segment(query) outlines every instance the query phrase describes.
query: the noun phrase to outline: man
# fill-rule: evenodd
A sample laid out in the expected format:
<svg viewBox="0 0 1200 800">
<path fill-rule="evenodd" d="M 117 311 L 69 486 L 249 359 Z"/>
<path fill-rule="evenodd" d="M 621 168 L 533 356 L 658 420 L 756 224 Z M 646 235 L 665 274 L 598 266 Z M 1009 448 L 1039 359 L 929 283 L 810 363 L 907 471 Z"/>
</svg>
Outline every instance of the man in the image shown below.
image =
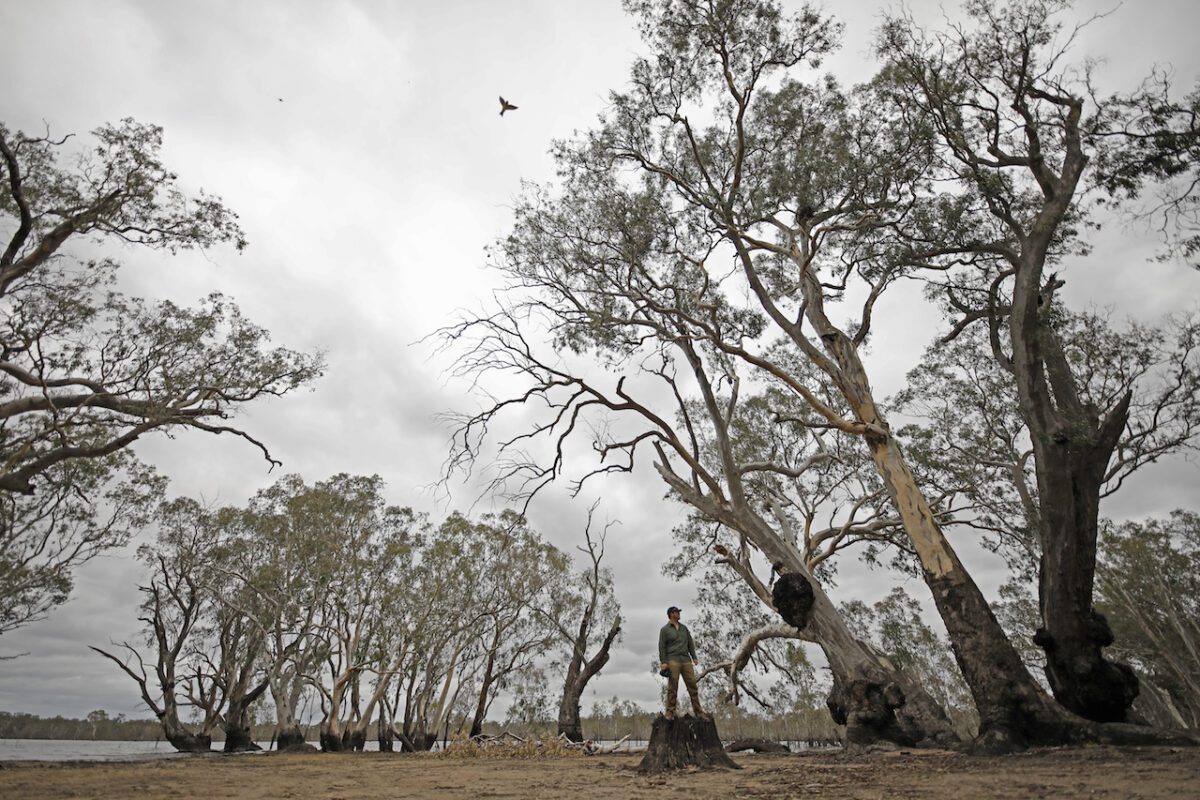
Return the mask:
<svg viewBox="0 0 1200 800">
<path fill-rule="evenodd" d="M 694 643 L 689 630 L 680 621 L 681 609 L 672 605 L 667 611 L 668 623 L 660 629 L 659 642 L 660 670 L 669 670 L 665 718 L 674 719 L 677 706 L 678 685 L 681 674 L 690 697 L 695 716 L 707 716 L 701 707 L 695 669 L 697 665 Z"/>
</svg>

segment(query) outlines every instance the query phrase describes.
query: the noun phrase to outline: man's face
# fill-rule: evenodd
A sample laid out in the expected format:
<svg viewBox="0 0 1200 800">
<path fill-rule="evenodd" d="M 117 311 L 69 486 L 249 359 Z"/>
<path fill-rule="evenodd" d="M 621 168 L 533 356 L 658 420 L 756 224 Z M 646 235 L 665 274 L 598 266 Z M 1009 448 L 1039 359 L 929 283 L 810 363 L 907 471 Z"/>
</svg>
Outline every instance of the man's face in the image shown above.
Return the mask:
<svg viewBox="0 0 1200 800">
<path fill-rule="evenodd" d="M 668 616 L 670 622 L 675 623 L 679 623 L 681 611 L 671 611 Z"/>
</svg>

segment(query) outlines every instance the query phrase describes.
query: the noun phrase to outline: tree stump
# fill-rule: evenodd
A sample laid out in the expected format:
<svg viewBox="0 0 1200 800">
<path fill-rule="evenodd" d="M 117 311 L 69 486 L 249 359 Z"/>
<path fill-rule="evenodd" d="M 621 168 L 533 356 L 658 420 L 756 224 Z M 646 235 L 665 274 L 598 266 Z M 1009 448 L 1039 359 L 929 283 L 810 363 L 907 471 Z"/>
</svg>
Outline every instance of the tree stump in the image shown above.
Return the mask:
<svg viewBox="0 0 1200 800">
<path fill-rule="evenodd" d="M 637 770 L 639 774 L 647 775 L 693 767 L 703 769 L 741 769 L 724 750 L 714 720 L 692 716 L 669 719 L 660 714 L 654 721 L 646 753 Z"/>
</svg>

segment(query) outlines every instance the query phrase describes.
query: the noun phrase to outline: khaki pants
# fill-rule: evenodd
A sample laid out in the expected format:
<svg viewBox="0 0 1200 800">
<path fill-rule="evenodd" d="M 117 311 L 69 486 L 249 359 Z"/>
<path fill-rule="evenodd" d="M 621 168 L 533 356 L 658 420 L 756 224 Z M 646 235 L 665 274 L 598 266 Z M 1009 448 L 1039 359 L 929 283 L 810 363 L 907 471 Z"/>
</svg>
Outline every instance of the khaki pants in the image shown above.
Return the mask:
<svg viewBox="0 0 1200 800">
<path fill-rule="evenodd" d="M 676 713 L 679 681 L 681 674 L 689 695 L 694 713 L 698 715 L 703 713 L 700 701 L 697 681 L 692 661 L 668 661 L 669 675 L 667 689 L 666 710 L 667 714 L 672 715 Z"/>
</svg>

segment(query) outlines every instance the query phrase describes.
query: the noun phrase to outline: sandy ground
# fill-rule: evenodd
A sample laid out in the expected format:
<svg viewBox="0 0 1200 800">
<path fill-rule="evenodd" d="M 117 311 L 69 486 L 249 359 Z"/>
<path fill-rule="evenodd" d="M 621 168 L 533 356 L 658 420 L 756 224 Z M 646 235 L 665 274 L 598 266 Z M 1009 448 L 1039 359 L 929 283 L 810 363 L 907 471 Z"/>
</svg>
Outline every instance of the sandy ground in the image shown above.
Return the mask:
<svg viewBox="0 0 1200 800">
<path fill-rule="evenodd" d="M 742 770 L 688 771 L 664 777 L 640 777 L 634 771 L 641 756 L 624 755 L 526 760 L 454 759 L 426 755 L 356 754 L 264 754 L 244 756 L 202 756 L 139 762 L 101 763 L 8 762 L 0 772 L 0 797 L 27 800 L 46 798 L 240 798 L 344 798 L 350 800 L 373 798 L 656 798 L 720 799 L 739 798 L 923 798 L 929 800 L 1008 798 L 1200 798 L 1200 751 L 1193 749 L 1084 747 L 1039 750 L 1003 757 L 975 757 L 944 751 L 905 751 L 852 756 L 831 752 L 779 756 L 737 754 Z"/>
</svg>

